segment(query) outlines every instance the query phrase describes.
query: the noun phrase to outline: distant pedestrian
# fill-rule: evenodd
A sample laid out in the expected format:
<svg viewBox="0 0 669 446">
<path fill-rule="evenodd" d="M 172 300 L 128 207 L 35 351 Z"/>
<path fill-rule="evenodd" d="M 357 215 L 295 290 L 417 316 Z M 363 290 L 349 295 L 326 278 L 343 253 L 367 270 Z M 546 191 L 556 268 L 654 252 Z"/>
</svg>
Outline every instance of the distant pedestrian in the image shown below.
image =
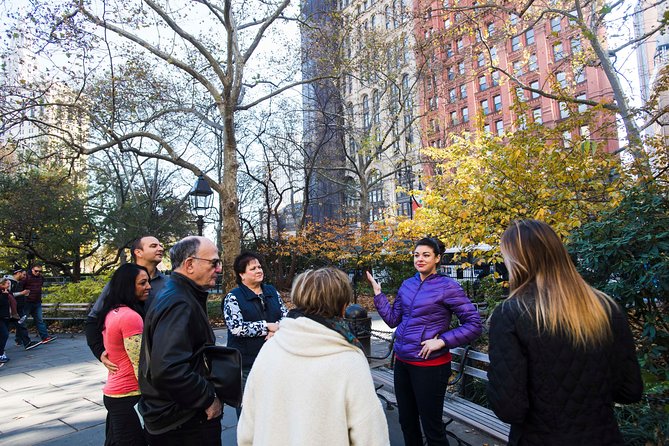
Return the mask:
<svg viewBox="0 0 669 446">
<path fill-rule="evenodd" d="M 358 341 L 342 317 L 346 306 L 354 299 L 350 280 L 346 274 L 334 267 L 305 271 L 295 279 L 291 293 L 292 302 L 297 306 L 281 322 L 281 329 L 262 347 L 249 374 L 243 399 L 243 408 L 237 430 L 238 446 L 310 445 L 323 446 L 355 445 L 382 446 L 389 445 L 388 426 L 382 407 L 375 391 L 367 360 Z"/>
<path fill-rule="evenodd" d="M 106 431 L 112 434 L 113 444 L 128 446 L 142 446 L 147 444 L 144 432 L 134 407 L 140 399 L 138 380 L 138 371 L 143 323 L 143 303 L 147 299 L 151 288 L 148 271 L 143 267 L 132 264 L 124 264 L 119 267 L 113 275 L 109 283 L 109 292 L 98 315 L 103 336 L 105 349 L 109 355 L 109 359 L 117 365 L 117 372 L 108 372 L 107 384 L 103 387 L 104 404 L 108 411 L 107 426 Z"/>
<path fill-rule="evenodd" d="M 510 296 L 494 310 L 490 325 L 488 401 L 499 419 L 511 424 L 508 445 L 534 445 L 561 446 L 565 445 L 614 446 L 624 444 L 613 410 L 615 403 L 633 403 L 641 399 L 643 387 L 632 335 L 624 313 L 607 295 L 589 286 L 578 273 L 560 239 L 548 224 L 534 220 L 521 220 L 513 223 L 502 235 L 500 249 L 509 272 Z"/>
<path fill-rule="evenodd" d="M 27 318 L 25 306 L 26 302 L 26 297 L 29 293 L 29 291 L 23 289 L 21 283 L 26 277 L 26 272 L 22 269 L 16 269 L 11 276 L 8 277 L 10 281 L 10 292 L 16 302 L 17 306 L 18 320 L 10 320 L 10 328 L 14 325 L 15 331 L 15 340 L 17 345 L 22 346 L 27 350 L 30 350 L 40 344 L 35 341 L 31 341 L 29 333 L 25 325 L 26 318 Z"/>
<path fill-rule="evenodd" d="M 235 258 L 233 266 L 238 286 L 231 290 L 224 299 L 221 305 L 228 332 L 227 345 L 239 350 L 242 354 L 243 372 L 244 382 L 261 348 L 279 329 L 279 321 L 289 312 L 276 289 L 272 286 L 264 283 L 264 271 L 258 255 L 248 251 L 242 253 Z M 237 409 L 238 417 L 242 409 Z"/>
<path fill-rule="evenodd" d="M 5 353 L 6 344 L 9 337 L 10 305 L 10 295 L 9 291 L 10 283 L 8 278 L 4 277 L 0 279 L 0 363 L 5 363 L 10 360 Z"/>
<path fill-rule="evenodd" d="M 165 446 L 191 445 L 196 446 L 221 446 L 222 405 L 215 393 L 214 385 L 205 378 L 206 374 L 204 362 L 198 352 L 205 345 L 215 345 L 215 337 L 206 313 L 208 290 L 214 287 L 222 265 L 216 245 L 205 237 L 185 237 L 170 249 L 173 272 L 159 297 L 151 304 L 145 319 L 140 361 L 139 380 L 141 395 L 139 408 L 144 420 L 150 444 Z"/>
<path fill-rule="evenodd" d="M 482 331 L 480 315 L 457 281 L 438 273 L 437 268 L 441 261 L 442 245 L 435 238 L 424 238 L 415 243 L 413 255 L 416 274 L 403 282 L 392 305 L 382 292 L 380 286 L 368 271 L 367 276 L 375 294 L 374 303 L 384 321 L 391 327 L 396 327 L 394 348 L 395 352 L 394 384 L 399 413 L 399 419 L 406 446 L 423 446 L 421 425 L 429 446 L 449 445 L 442 417 L 446 388 L 451 372 L 451 355 L 448 349 L 470 343 L 479 337 Z M 455 328 L 450 327 L 453 314 L 458 318 L 460 325 Z"/>
<path fill-rule="evenodd" d="M 26 314 L 32 317 L 41 340 L 39 344 L 44 344 L 52 341 L 57 337 L 48 335 L 47 327 L 43 320 L 42 305 L 42 290 L 44 281 L 42 264 L 36 263 L 31 268 L 25 279 L 21 283 L 23 289 L 29 291 L 26 301 L 25 308 Z"/>
</svg>

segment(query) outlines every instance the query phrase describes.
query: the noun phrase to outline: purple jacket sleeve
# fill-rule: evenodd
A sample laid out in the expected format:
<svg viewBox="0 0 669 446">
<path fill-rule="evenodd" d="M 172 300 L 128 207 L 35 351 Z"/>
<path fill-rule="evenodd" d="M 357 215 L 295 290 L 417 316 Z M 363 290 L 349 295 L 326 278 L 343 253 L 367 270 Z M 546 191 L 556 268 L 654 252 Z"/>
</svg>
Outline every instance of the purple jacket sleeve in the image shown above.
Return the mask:
<svg viewBox="0 0 669 446">
<path fill-rule="evenodd" d="M 390 304 L 387 297 L 383 292 L 374 297 L 374 303 L 381 317 L 390 328 L 394 328 L 398 326 L 402 320 L 402 310 L 401 299 L 399 295 L 396 296 L 392 306 Z"/>
<path fill-rule="evenodd" d="M 482 332 L 482 325 L 480 315 L 478 311 L 468 298 L 462 288 L 458 285 L 454 285 L 448 287 L 445 293 L 445 298 L 446 304 L 459 320 L 460 326 L 451 330 L 446 331 L 440 335 L 440 339 L 444 341 L 446 348 L 451 348 L 467 344 L 478 338 Z"/>
</svg>

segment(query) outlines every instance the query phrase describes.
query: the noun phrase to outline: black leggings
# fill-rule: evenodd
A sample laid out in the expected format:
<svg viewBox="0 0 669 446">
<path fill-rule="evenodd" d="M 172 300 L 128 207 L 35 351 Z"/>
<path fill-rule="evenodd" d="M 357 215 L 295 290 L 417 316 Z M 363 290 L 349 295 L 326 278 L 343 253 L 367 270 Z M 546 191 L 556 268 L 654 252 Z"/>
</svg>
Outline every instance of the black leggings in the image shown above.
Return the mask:
<svg viewBox="0 0 669 446">
<path fill-rule="evenodd" d="M 139 401 L 140 395 L 115 398 L 104 395 L 103 402 L 108 411 L 107 421 L 110 425 L 108 428 L 113 438 L 113 444 L 120 446 L 144 446 L 148 444 L 137 414 L 134 408 L 135 404 Z"/>
<path fill-rule="evenodd" d="M 445 446 L 449 445 L 442 417 L 445 394 L 447 385 L 451 372 L 450 362 L 443 365 L 424 367 L 412 365 L 396 360 L 394 370 L 394 385 L 399 413 L 399 420 L 403 434 L 405 446 L 423 446 L 421 425 L 429 446 Z"/>
</svg>

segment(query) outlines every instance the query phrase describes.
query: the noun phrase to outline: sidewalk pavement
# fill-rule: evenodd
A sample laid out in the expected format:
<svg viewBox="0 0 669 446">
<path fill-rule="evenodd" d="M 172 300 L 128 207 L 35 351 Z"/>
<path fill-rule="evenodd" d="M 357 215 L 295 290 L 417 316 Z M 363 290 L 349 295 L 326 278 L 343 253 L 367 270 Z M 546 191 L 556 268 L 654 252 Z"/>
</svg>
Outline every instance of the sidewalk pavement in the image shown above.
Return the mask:
<svg viewBox="0 0 669 446">
<path fill-rule="evenodd" d="M 91 354 L 83 334 L 59 334 L 55 341 L 28 351 L 15 346 L 11 334 L 5 353 L 12 359 L 0 369 L 0 443 L 16 446 L 31 445 L 54 446 L 98 446 L 104 443 L 106 409 L 102 400 L 102 388 L 107 378 L 106 369 Z M 467 426 L 451 423 L 448 430 L 472 445 L 494 445 L 495 441 L 478 433 Z M 224 446 L 236 445 L 236 415 L 234 409 L 226 406 L 222 423 L 222 440 Z M 403 442 L 396 409 L 386 412 L 389 426 L 392 446 L 401 446 Z M 215 330 L 218 344 L 225 345 L 227 329 Z M 384 341 L 374 340 L 372 353 L 377 354 L 386 348 Z M 388 330 L 375 316 L 373 329 Z"/>
</svg>

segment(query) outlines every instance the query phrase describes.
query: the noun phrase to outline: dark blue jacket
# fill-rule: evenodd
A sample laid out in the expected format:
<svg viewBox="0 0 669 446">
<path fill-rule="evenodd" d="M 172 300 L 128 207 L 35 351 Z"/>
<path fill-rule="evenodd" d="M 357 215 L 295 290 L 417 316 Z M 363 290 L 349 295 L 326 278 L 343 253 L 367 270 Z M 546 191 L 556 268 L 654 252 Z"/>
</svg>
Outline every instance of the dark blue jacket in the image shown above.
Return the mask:
<svg viewBox="0 0 669 446">
<path fill-rule="evenodd" d="M 242 315 L 245 322 L 264 321 L 271 323 L 279 321 L 282 317 L 280 297 L 277 291 L 273 286 L 263 284 L 262 287 L 263 300 L 256 294 L 243 284 L 241 284 L 229 292 L 236 297 Z M 237 349 L 242 353 L 243 368 L 250 368 L 263 345 L 265 341 L 265 336 L 246 337 L 233 335 L 229 330 L 227 345 Z M 221 311 L 225 312 L 224 307 Z"/>
<path fill-rule="evenodd" d="M 382 293 L 374 297 L 374 303 L 380 315 L 390 328 L 396 327 L 394 349 L 398 359 L 408 361 L 425 361 L 418 355 L 422 348 L 420 342 L 437 337 L 445 342 L 445 348 L 432 354 L 429 360 L 448 354 L 451 348 L 469 343 L 479 337 L 482 331 L 480 315 L 456 280 L 435 273 L 421 282 L 420 273 L 403 282 L 391 307 L 386 296 Z M 460 322 L 459 327 L 450 330 L 451 318 L 454 313 Z"/>
</svg>

